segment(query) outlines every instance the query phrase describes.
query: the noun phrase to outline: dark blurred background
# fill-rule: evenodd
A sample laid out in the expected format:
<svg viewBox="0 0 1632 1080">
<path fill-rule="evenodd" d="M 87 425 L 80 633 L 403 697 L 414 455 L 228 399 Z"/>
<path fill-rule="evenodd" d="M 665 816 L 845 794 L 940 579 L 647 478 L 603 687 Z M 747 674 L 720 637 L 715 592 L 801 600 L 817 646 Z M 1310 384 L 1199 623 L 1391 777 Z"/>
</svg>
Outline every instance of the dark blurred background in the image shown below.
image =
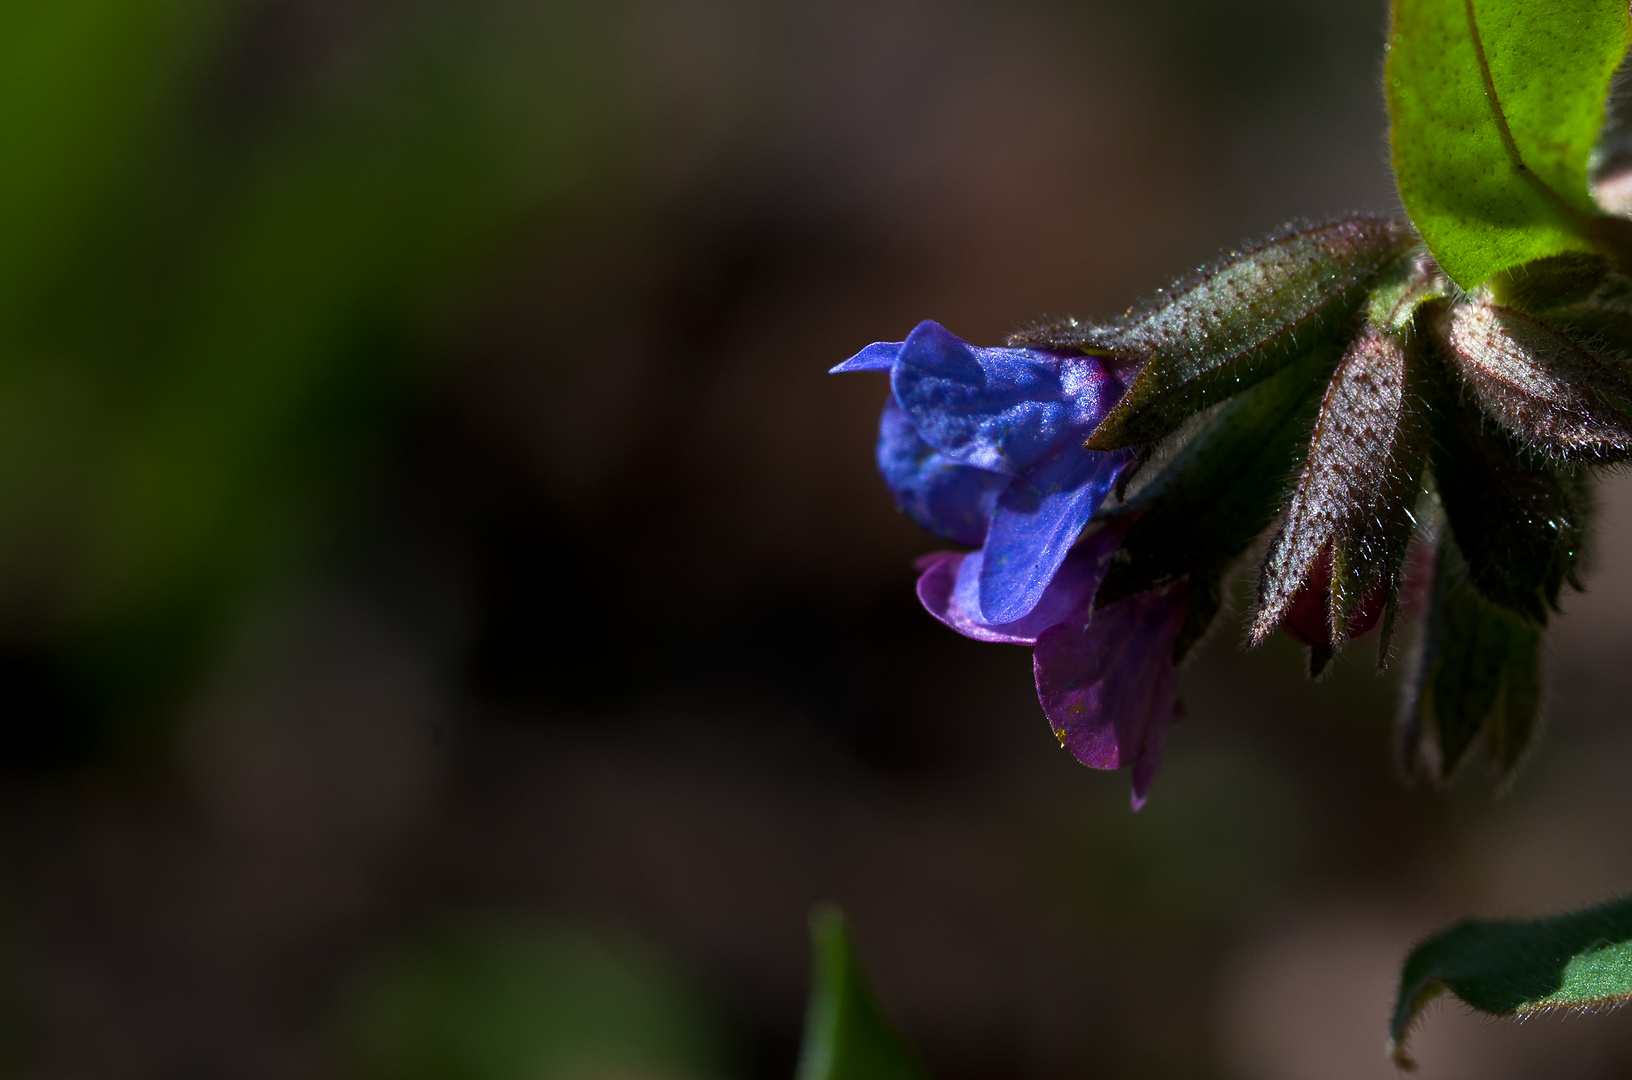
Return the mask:
<svg viewBox="0 0 1632 1080">
<path fill-rule="evenodd" d="M 1389 756 L 1397 689 L 1361 645 L 1318 687 L 1287 640 L 1246 655 L 1229 627 L 1184 678 L 1188 710 L 1146 811 L 1129 815 L 1126 775 L 1086 771 L 1059 750 L 1035 704 L 1026 650 L 964 642 L 916 607 L 910 560 L 937 545 L 894 511 L 870 460 L 883 379 L 822 373 L 857 349 L 932 316 L 977 342 L 1045 313 L 1111 313 L 1224 247 L 1295 217 L 1394 207 L 1378 84 L 1385 5 L 1324 0 L 947 0 L 13 0 L 0 10 L 0 954 L 0 1066 L 14 1077 L 743 1080 L 791 1075 L 808 977 L 805 915 L 818 899 L 843 903 L 885 1002 L 938 1077 L 1389 1077 L 1382 1037 L 1398 963 L 1413 940 L 1462 914 L 1544 912 L 1632 889 L 1632 734 L 1619 726 L 1632 685 L 1632 571 L 1616 559 L 1632 520 L 1632 483 L 1605 483 L 1596 578 L 1553 634 L 1550 732 L 1509 793 L 1473 773 L 1447 794 L 1402 788 Z M 1448 1006 L 1419 1033 L 1423 1077 L 1620 1076 L 1632 1068 L 1632 1027 L 1624 1016 L 1491 1026 Z"/>
</svg>

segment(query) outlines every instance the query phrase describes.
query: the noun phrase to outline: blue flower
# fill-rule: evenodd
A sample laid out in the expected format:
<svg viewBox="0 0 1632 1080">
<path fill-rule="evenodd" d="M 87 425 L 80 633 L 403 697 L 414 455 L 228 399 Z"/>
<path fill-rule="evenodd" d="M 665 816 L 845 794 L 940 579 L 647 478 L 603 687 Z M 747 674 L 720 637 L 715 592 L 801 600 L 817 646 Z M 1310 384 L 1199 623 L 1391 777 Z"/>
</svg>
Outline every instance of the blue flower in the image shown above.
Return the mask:
<svg viewBox="0 0 1632 1080">
<path fill-rule="evenodd" d="M 831 371 L 882 370 L 890 373 L 892 393 L 883 413 L 877 453 L 878 465 L 900 508 L 932 533 L 982 549 L 973 607 L 981 623 L 1000 626 L 1031 614 L 1086 525 L 1114 485 L 1131 452 L 1091 452 L 1082 445 L 1126 390 L 1122 381 L 1104 359 L 1072 353 L 1018 348 L 976 348 L 932 321 L 924 321 L 903 342 L 873 344 Z"/>
<path fill-rule="evenodd" d="M 1060 743 L 1091 768 L 1132 770 L 1134 810 L 1143 804 L 1158 765 L 1167 728 L 1178 713 L 1173 647 L 1189 608 L 1188 584 L 1139 593 L 1093 611 L 1093 600 L 1128 523 L 1114 520 L 1083 534 L 1131 457 L 1130 451 L 1093 452 L 1082 445 L 1126 390 L 1121 372 L 1100 358 L 1062 351 L 972 346 L 927 320 L 900 343 L 875 343 L 832 371 L 888 370 L 893 391 L 883 410 L 877 452 L 878 465 L 899 507 L 927 530 L 979 550 L 935 553 L 919 561 L 918 597 L 930 613 L 954 630 L 976 640 L 1034 646 L 1034 671 L 1040 703 Z"/>
</svg>

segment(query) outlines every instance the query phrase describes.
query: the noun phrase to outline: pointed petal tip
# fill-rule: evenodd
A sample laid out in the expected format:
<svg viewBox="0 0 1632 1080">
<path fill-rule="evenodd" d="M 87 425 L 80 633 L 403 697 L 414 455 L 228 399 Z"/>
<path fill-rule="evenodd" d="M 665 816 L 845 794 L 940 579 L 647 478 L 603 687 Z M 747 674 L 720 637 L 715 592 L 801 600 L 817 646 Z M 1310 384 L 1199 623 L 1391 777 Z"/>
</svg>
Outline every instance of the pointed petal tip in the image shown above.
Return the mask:
<svg viewBox="0 0 1632 1080">
<path fill-rule="evenodd" d="M 893 366 L 902 346 L 902 342 L 876 342 L 868 346 L 850 358 L 828 370 L 828 374 L 845 373 L 859 371 L 888 371 Z"/>
<path fill-rule="evenodd" d="M 1336 653 L 1336 646 L 1329 644 L 1314 644 L 1309 647 L 1309 678 L 1319 680 L 1326 672 Z"/>
<path fill-rule="evenodd" d="M 1149 733 L 1149 740 L 1141 757 L 1133 763 L 1131 770 L 1131 810 L 1136 813 L 1145 805 L 1160 765 L 1167 724 L 1158 722 L 1152 724 Z M 1178 712 L 1178 702 L 1174 701 L 1174 711 Z"/>
</svg>

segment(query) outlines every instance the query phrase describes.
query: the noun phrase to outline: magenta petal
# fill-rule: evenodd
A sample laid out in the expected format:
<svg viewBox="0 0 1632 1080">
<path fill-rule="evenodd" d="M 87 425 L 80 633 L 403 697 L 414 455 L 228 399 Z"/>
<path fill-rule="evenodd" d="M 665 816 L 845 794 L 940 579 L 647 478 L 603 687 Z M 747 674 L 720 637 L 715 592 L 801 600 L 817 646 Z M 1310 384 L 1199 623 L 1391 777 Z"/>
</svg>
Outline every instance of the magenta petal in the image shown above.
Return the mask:
<svg viewBox="0 0 1632 1080">
<path fill-rule="evenodd" d="M 1102 769 L 1134 767 L 1134 808 L 1142 804 L 1158 766 L 1166 731 L 1177 709 L 1177 673 L 1171 654 L 1188 609 L 1188 588 L 1184 585 L 1139 593 L 1097 610 L 1086 627 L 1073 622 L 1057 625 L 1039 635 L 1033 664 L 1039 700 L 1058 739 L 1083 764 Z"/>
<path fill-rule="evenodd" d="M 1171 673 L 1172 686 L 1167 695 L 1173 706 L 1165 712 L 1152 716 L 1144 751 L 1134 763 L 1131 770 L 1131 810 L 1137 813 L 1146 802 L 1151 785 L 1158 770 L 1169 728 L 1179 711 L 1179 703 L 1176 696 L 1177 673 L 1175 669 Z"/>
<path fill-rule="evenodd" d="M 1018 624 L 992 627 L 978 621 L 977 609 L 966 601 L 967 585 L 960 589 L 960 579 L 967 579 L 971 572 L 978 576 L 981 554 L 978 550 L 968 554 L 941 552 L 918 560 L 917 567 L 923 571 L 917 584 L 917 595 L 927 611 L 941 622 L 965 636 L 979 641 L 1031 645 L 1042 627 Z"/>
<path fill-rule="evenodd" d="M 1089 536 L 1068 554 L 1035 608 L 1025 618 L 1004 624 L 989 625 L 979 620 L 978 598 L 984 553 L 978 551 L 966 555 L 944 552 L 927 556 L 916 563 L 922 574 L 916 587 L 919 598 L 931 615 L 965 636 L 979 641 L 1033 645 L 1048 627 L 1074 619 L 1085 623 L 1088 610 L 1126 528 L 1113 522 Z"/>
</svg>

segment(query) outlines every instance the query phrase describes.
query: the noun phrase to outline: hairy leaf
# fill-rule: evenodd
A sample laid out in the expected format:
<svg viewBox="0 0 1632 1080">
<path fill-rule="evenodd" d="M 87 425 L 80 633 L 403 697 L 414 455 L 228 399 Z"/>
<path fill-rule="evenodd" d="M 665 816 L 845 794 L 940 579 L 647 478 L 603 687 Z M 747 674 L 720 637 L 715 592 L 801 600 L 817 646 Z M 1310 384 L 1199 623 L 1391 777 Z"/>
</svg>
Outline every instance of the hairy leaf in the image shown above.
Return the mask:
<svg viewBox="0 0 1632 1080">
<path fill-rule="evenodd" d="M 1411 257 L 1399 260 L 1379 275 L 1370 292 L 1366 306 L 1365 320 L 1376 329 L 1398 334 L 1407 334 L 1416 332 L 1419 313 L 1425 305 L 1442 303 L 1455 288 L 1426 250 L 1420 247 Z"/>
<path fill-rule="evenodd" d="M 1537 451 L 1564 458 L 1582 460 L 1623 460 L 1632 454 L 1632 378 L 1623 361 L 1585 348 L 1556 328 L 1513 309 L 1487 304 L 1466 303 L 1449 306 L 1435 327 L 1453 367 L 1489 415 Z"/>
<path fill-rule="evenodd" d="M 1620 361 L 1632 353 L 1632 279 L 1620 272 L 1612 271 L 1603 276 L 1589 295 L 1578 300 L 1566 292 L 1559 301 L 1536 308 L 1533 313 L 1545 323 L 1594 352 Z"/>
<path fill-rule="evenodd" d="M 1533 313 L 1586 301 L 1603 285 L 1610 273 L 1611 263 L 1604 255 L 1594 253 L 1567 253 L 1509 268 L 1494 275 L 1483 288 L 1495 304 Z"/>
<path fill-rule="evenodd" d="M 1625 0 L 1394 0 L 1385 80 L 1391 123 L 1392 160 L 1403 204 L 1441 266 L 1463 289 L 1474 289 L 1499 271 L 1548 256 L 1594 250 L 1602 224 L 1587 188 L 1587 158 L 1602 122 L 1611 79 L 1632 38 Z"/>
<path fill-rule="evenodd" d="M 1535 730 L 1541 701 L 1540 628 L 1508 608 L 1486 600 L 1470 582 L 1468 565 L 1455 540 L 1448 536 L 1439 538 L 1429 612 L 1412 696 L 1404 713 L 1401 736 L 1401 757 L 1407 772 L 1429 775 L 1441 783 L 1450 779 L 1473 742 L 1482 734 L 1489 763 L 1498 776 L 1507 777 L 1517 767 Z"/>
<path fill-rule="evenodd" d="M 1332 350 L 1323 347 L 1221 406 L 1207 424 L 1120 512 L 1136 516 L 1096 597 L 1096 607 L 1191 576 L 1191 610 L 1173 650 L 1176 663 L 1205 632 L 1222 606 L 1222 583 L 1227 568 L 1274 521 L 1289 477 L 1295 472 L 1305 446 L 1322 382 L 1333 366 Z"/>
<path fill-rule="evenodd" d="M 1593 1011 L 1615 1007 L 1632 998 L 1632 896 L 1568 914 L 1528 920 L 1465 920 L 1419 944 L 1406 959 L 1389 1030 L 1390 1051 L 1400 1068 L 1414 1067 L 1404 1048 L 1405 1037 L 1426 1005 L 1447 990 L 1476 1010 L 1496 1016 L 1525 1016 L 1552 1010 Z"/>
<path fill-rule="evenodd" d="M 1556 467 L 1537 457 L 1496 425 L 1487 423 L 1476 407 L 1444 392 L 1434 404 L 1431 468 L 1452 531 L 1467 564 L 1470 581 L 1484 597 L 1545 625 L 1565 579 L 1580 588 L 1577 571 L 1585 543 L 1590 500 L 1580 468 Z"/>
<path fill-rule="evenodd" d="M 1322 225 L 1292 229 L 1261 245 L 1230 255 L 1225 262 L 1163 292 L 1151 306 L 1110 326 L 1093 327 L 1069 321 L 1016 334 L 1010 343 L 1072 348 L 1144 363 L 1125 397 L 1093 434 L 1088 447 L 1102 451 L 1159 440 L 1175 431 L 1189 416 L 1260 381 L 1347 329 L 1372 279 L 1417 243 L 1408 224 L 1388 217 L 1359 216 Z"/>
<path fill-rule="evenodd" d="M 811 925 L 815 971 L 796 1080 L 924 1080 L 925 1072 L 916 1057 L 890 1025 L 867 982 L 854 949 L 842 913 L 835 907 L 820 907 L 812 914 Z"/>
<path fill-rule="evenodd" d="M 1279 529 L 1264 560 L 1252 633 L 1255 644 L 1269 635 L 1283 619 L 1323 553 L 1331 553 L 1329 617 L 1331 647 L 1341 645 L 1356 609 L 1374 590 L 1383 589 L 1392 607 L 1407 544 L 1415 524 L 1413 511 L 1420 493 L 1422 468 L 1427 449 L 1427 425 L 1420 393 L 1421 361 L 1405 337 L 1368 327 L 1356 338 L 1342 358 L 1322 400 L 1306 460 Z"/>
</svg>

